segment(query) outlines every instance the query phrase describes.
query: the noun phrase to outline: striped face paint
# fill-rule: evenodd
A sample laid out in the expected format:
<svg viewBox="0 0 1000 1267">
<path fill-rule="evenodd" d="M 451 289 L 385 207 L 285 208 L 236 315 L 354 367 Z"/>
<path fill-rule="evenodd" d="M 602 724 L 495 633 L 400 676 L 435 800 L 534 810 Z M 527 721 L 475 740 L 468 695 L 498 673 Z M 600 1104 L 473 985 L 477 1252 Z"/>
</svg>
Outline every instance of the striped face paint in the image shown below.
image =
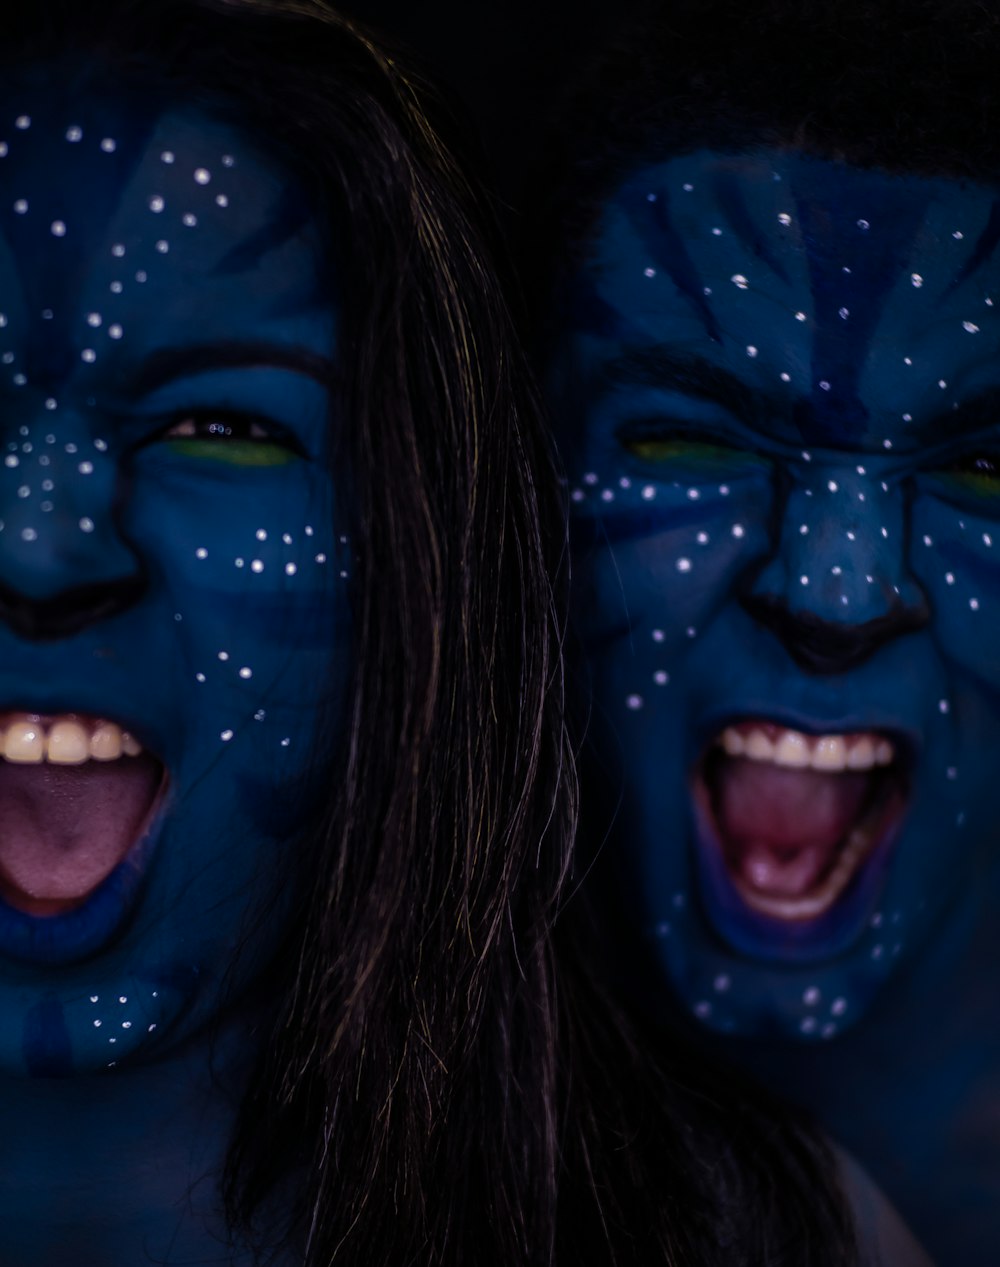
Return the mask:
<svg viewBox="0 0 1000 1267">
<path fill-rule="evenodd" d="M 742 155 L 697 153 L 638 171 L 604 204 L 585 260 L 562 293 L 561 339 L 548 376 L 569 470 L 576 547 L 577 605 L 609 751 L 617 749 L 625 793 L 614 844 L 630 910 L 677 995 L 696 1017 L 724 1032 L 785 1032 L 809 1041 L 829 1038 L 865 1014 L 881 988 L 968 888 L 973 864 L 994 833 L 993 779 L 1000 753 L 1000 293 L 1000 203 L 993 191 L 951 180 L 892 175 L 794 153 L 766 150 Z"/>
<path fill-rule="evenodd" d="M 198 112 L 152 109 L 144 97 L 63 90 L 48 84 L 5 91 L 0 102 L 0 739 L 0 1067 L 42 1076 L 119 1065 L 180 1042 L 214 1014 L 236 946 L 243 946 L 236 985 L 245 988 L 279 940 L 297 880 L 296 833 L 323 777 L 317 718 L 334 716 L 349 666 L 348 545 L 337 533 L 330 459 L 331 361 L 338 324 L 320 232 L 296 183 L 234 128 Z"/>
</svg>

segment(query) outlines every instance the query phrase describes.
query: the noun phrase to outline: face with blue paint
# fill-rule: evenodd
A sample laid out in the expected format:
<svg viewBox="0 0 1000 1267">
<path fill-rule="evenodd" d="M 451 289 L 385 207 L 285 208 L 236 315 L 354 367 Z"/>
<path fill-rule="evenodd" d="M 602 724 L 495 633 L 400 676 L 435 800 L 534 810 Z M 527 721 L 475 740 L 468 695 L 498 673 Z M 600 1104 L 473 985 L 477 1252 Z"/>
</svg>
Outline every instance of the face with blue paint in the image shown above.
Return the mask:
<svg viewBox="0 0 1000 1267">
<path fill-rule="evenodd" d="M 299 877 L 295 846 L 329 743 L 317 720 L 334 714 L 349 662 L 345 538 L 335 535 L 329 427 L 336 313 L 321 234 L 296 183 L 236 128 L 197 111 L 152 108 L 136 93 L 64 93 L 47 82 L 4 92 L 0 126 L 0 384 L 3 453 L 0 468 L 0 930 L 0 1067 L 12 1072 L 66 1073 L 156 1056 L 195 1032 L 219 1007 L 224 990 L 247 990 L 282 934 Z"/>
<path fill-rule="evenodd" d="M 825 1040 L 862 1017 L 896 971 L 973 887 L 973 865 L 995 832 L 995 771 L 1000 754 L 1000 319 L 1000 218 L 994 191 L 955 181 L 861 169 L 800 153 L 765 149 L 737 155 L 699 152 L 637 170 L 603 205 L 584 258 L 564 291 L 560 340 L 549 375 L 569 472 L 576 544 L 577 614 L 593 676 L 599 749 L 624 772 L 613 843 L 631 913 L 685 1009 L 719 1031 Z"/>
</svg>

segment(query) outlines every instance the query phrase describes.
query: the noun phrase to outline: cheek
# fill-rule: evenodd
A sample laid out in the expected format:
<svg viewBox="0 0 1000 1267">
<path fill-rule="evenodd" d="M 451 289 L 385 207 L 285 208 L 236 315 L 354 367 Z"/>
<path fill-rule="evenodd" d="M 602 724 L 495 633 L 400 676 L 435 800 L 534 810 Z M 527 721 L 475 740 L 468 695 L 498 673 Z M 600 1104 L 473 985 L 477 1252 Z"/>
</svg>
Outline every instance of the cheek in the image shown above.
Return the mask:
<svg viewBox="0 0 1000 1267">
<path fill-rule="evenodd" d="M 642 484 L 637 481 L 628 489 L 615 488 L 612 503 L 604 498 L 608 486 L 584 485 L 586 496 L 575 503 L 578 556 L 577 620 L 591 661 L 599 671 L 598 689 L 622 697 L 606 703 L 634 711 L 645 707 L 656 687 L 683 685 L 676 674 L 709 626 L 738 595 L 740 577 L 769 550 L 770 487 L 756 482 Z"/>
<path fill-rule="evenodd" d="M 161 476 L 137 502 L 131 525 L 135 540 L 154 572 L 158 634 L 172 648 L 170 674 L 180 694 L 186 761 L 238 748 L 245 761 L 283 759 L 308 750 L 324 700 L 345 677 L 348 664 L 347 541 L 334 533 L 331 482 L 325 473 L 303 462 L 279 482 L 254 489 L 227 484 L 214 490 L 193 485 L 189 476 L 176 482 Z"/>
<path fill-rule="evenodd" d="M 986 687 L 994 691 L 1000 688 L 1000 555 L 1000 525 L 997 518 L 962 510 L 935 498 L 923 497 L 915 501 L 912 524 L 913 568 L 930 599 L 933 610 L 933 630 L 940 654 L 949 664 L 975 680 L 976 688 Z"/>
</svg>

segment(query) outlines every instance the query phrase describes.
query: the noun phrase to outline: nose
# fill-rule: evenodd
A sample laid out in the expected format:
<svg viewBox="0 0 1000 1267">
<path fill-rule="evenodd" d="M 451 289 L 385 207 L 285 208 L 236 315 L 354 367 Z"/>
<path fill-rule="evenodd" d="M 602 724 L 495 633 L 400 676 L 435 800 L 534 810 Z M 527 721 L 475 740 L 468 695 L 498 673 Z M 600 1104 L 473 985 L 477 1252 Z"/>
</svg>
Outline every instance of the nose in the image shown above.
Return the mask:
<svg viewBox="0 0 1000 1267">
<path fill-rule="evenodd" d="M 795 479 L 786 493 L 777 531 L 777 547 L 741 599 L 746 612 L 777 637 L 794 661 L 809 674 L 836 674 L 850 670 L 872 657 L 886 643 L 924 627 L 931 616 L 927 598 L 907 566 L 906 509 L 902 492 L 862 468 L 828 468 Z"/>
<path fill-rule="evenodd" d="M 118 470 L 104 440 L 95 438 L 88 428 L 62 418 L 57 429 L 52 423 L 21 427 L 18 439 L 9 441 L 0 469 L 0 619 L 19 637 L 39 641 L 70 637 L 131 607 L 145 590 L 146 584 L 141 562 L 121 534 L 117 516 Z"/>
</svg>

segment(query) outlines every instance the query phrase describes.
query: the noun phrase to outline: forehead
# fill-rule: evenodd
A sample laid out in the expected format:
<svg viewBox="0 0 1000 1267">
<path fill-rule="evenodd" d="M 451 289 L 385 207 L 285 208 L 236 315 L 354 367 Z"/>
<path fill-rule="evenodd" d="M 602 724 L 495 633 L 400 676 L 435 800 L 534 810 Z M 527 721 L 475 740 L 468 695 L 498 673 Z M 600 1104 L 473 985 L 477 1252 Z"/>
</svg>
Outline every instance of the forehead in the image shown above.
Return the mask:
<svg viewBox="0 0 1000 1267">
<path fill-rule="evenodd" d="M 45 82 L 20 88 L 7 85 L 0 97 L 0 343 L 6 343 L 0 385 L 18 375 L 46 379 L 48 386 L 121 355 L 132 343 L 208 340 L 250 333 L 266 338 L 269 327 L 306 326 L 317 307 L 330 303 L 317 230 L 302 190 L 291 176 L 261 152 L 239 128 L 196 109 L 157 107 L 135 89 L 61 93 Z"/>
<path fill-rule="evenodd" d="M 834 443 L 870 440 L 907 416 L 918 421 L 996 384 L 1000 331 L 1000 203 L 994 190 L 954 180 L 892 174 L 791 152 L 764 150 L 737 156 L 704 151 L 640 169 L 621 185 L 603 207 L 586 261 L 574 281 L 566 320 L 598 365 L 626 350 L 668 347 L 727 369 L 795 415 L 797 439 Z"/>
</svg>

